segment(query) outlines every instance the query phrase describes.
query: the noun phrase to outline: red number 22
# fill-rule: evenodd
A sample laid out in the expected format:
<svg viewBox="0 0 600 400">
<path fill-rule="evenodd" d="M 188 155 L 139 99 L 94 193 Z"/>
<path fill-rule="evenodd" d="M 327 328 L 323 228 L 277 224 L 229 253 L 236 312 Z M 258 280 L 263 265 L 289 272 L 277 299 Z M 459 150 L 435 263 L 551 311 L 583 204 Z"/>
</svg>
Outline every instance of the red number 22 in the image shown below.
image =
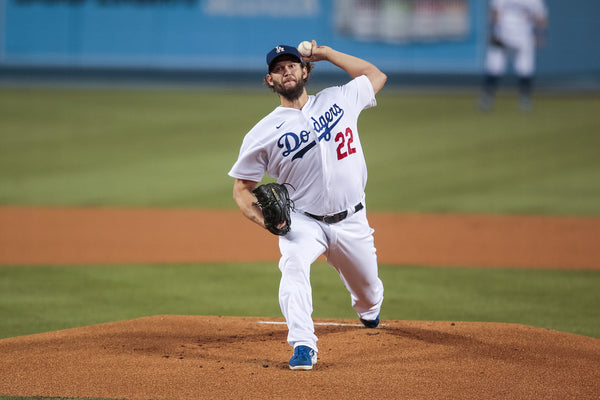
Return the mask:
<svg viewBox="0 0 600 400">
<path fill-rule="evenodd" d="M 340 132 L 336 135 L 335 140 L 336 143 L 339 142 L 337 149 L 337 157 L 339 161 L 345 158 L 349 155 L 356 153 L 356 148 L 353 147 L 353 133 L 351 129 L 347 128 L 344 136 L 344 133 Z"/>
</svg>

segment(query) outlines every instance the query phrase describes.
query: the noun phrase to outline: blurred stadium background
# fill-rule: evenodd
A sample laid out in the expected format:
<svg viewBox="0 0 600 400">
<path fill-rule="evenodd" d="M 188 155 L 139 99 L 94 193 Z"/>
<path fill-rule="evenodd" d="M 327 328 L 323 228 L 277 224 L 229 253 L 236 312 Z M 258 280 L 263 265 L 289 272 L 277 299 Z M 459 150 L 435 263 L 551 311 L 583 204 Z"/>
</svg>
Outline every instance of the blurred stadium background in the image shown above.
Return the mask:
<svg viewBox="0 0 600 400">
<path fill-rule="evenodd" d="M 313 39 L 352 54 L 369 59 L 390 75 L 389 85 L 461 87 L 478 84 L 482 68 L 487 32 L 487 1 L 481 0 L 0 0 L 0 83 L 47 81 L 153 82 L 237 85 L 257 81 L 256 75 L 264 70 L 264 56 L 269 49 L 280 43 L 296 44 L 305 39 Z M 600 2 L 593 0 L 570 1 L 548 0 L 550 23 L 546 44 L 539 52 L 538 88 L 597 90 L 600 86 L 600 53 L 598 49 Z M 324 64 L 316 79 L 329 81 L 338 71 Z"/>
</svg>

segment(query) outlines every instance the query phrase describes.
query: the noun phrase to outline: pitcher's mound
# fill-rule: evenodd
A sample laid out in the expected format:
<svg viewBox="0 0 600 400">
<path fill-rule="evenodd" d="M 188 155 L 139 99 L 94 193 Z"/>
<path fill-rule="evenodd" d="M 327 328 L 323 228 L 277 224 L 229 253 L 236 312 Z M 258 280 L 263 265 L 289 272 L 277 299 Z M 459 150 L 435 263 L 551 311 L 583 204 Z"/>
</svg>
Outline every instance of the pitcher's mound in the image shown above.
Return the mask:
<svg viewBox="0 0 600 400">
<path fill-rule="evenodd" d="M 357 320 L 317 320 L 316 331 L 319 338 L 318 363 L 312 371 L 290 371 L 287 362 L 292 352 L 286 341 L 287 329 L 280 319 L 229 317 L 154 316 L 144 318 L 0 340 L 0 395 L 64 397 L 94 397 L 118 399 L 335 399 L 408 399 L 525 399 L 598 399 L 600 395 L 600 339 L 513 324 L 453 322 L 383 321 L 383 326 L 375 330 L 362 327 Z"/>
</svg>

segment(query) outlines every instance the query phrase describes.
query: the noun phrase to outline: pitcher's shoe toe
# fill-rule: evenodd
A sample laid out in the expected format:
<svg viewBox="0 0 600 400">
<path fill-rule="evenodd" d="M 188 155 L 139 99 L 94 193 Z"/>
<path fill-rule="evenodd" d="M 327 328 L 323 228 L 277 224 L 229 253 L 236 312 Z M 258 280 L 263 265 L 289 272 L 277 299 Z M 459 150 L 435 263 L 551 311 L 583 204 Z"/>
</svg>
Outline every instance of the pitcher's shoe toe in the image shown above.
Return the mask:
<svg viewBox="0 0 600 400">
<path fill-rule="evenodd" d="M 380 322 L 379 314 L 376 319 L 372 320 L 367 320 L 360 318 L 359 318 L 365 327 L 370 328 L 377 328 Z"/>
<path fill-rule="evenodd" d="M 295 370 L 312 370 L 313 365 L 317 363 L 317 354 L 315 350 L 307 346 L 302 345 L 295 347 L 293 355 L 289 361 L 289 365 L 290 369 Z"/>
</svg>

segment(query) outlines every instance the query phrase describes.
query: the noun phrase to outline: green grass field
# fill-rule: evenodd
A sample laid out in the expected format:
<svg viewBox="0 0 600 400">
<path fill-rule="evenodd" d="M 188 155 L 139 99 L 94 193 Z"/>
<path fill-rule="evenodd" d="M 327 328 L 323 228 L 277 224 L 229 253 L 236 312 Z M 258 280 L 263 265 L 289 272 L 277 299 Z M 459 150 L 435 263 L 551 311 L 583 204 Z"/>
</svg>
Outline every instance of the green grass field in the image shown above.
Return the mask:
<svg viewBox="0 0 600 400">
<path fill-rule="evenodd" d="M 232 91 L 112 89 L 4 89 L 0 89 L 0 205 L 235 208 L 231 195 L 232 179 L 226 175 L 236 158 L 243 135 L 278 102 L 268 91 Z M 503 94 L 492 113 L 483 114 L 476 111 L 474 93 L 407 93 L 384 91 L 379 97 L 379 106 L 362 114 L 359 127 L 369 166 L 368 200 L 370 211 L 600 216 L 600 95 L 539 95 L 532 113 L 519 112 L 514 96 Z M 26 267 L 0 266 L 0 338 L 159 314 L 280 316 L 277 300 L 278 270 L 275 264 L 143 265 L 56 267 Z M 383 265 L 380 270 L 387 290 L 382 318 L 392 319 L 486 321 L 520 323 L 600 338 L 599 297 L 600 271 L 559 271 L 401 266 Z M 318 263 L 313 274 L 316 318 L 354 318 L 347 295 L 334 271 Z"/>
<path fill-rule="evenodd" d="M 263 116 L 277 105 L 277 99 L 266 90 L 237 93 L 227 92 L 136 90 L 0 90 L 0 204 L 83 205 L 232 208 L 231 192 L 232 180 L 226 175 L 237 156 L 243 135 Z M 494 113 L 477 113 L 474 94 L 400 94 L 383 92 L 379 97 L 379 107 L 362 113 L 359 126 L 369 168 L 368 201 L 371 210 L 441 212 L 600 215 L 600 96 L 544 96 L 539 98 L 532 113 L 519 112 L 514 97 L 501 97 Z"/>
<path fill-rule="evenodd" d="M 9 337 L 36 332 L 43 332 L 93 324 L 163 314 L 196 315 L 217 315 L 281 317 L 277 300 L 279 272 L 275 264 L 246 263 L 242 264 L 179 265 L 133 265 L 48 267 L 0 267 L 0 337 Z M 380 273 L 386 289 L 382 318 L 396 320 L 425 320 L 502 322 L 517 323 L 575 333 L 600 338 L 600 324 L 596 315 L 600 301 L 600 273 L 593 271 L 545 271 L 521 269 L 435 268 L 382 265 Z M 312 271 L 315 318 L 355 318 L 348 295 L 335 271 L 324 263 L 316 263 Z"/>
</svg>

